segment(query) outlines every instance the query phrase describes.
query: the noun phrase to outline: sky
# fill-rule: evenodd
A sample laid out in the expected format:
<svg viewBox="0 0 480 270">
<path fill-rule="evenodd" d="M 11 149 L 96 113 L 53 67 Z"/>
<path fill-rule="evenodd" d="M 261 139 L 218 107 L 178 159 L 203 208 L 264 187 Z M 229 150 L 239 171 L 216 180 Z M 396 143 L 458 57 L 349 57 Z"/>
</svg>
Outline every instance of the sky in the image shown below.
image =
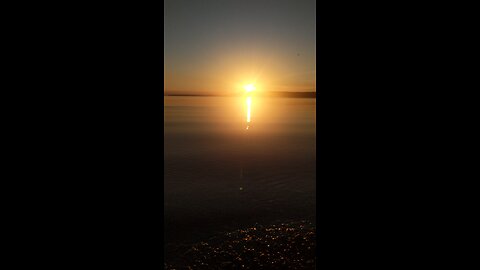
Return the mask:
<svg viewBox="0 0 480 270">
<path fill-rule="evenodd" d="M 253 83 L 258 91 L 275 91 L 308 92 L 315 91 L 316 31 L 316 4 L 314 0 L 164 0 L 164 93 L 169 94 L 229 94 L 243 91 L 244 85 Z"/>
</svg>

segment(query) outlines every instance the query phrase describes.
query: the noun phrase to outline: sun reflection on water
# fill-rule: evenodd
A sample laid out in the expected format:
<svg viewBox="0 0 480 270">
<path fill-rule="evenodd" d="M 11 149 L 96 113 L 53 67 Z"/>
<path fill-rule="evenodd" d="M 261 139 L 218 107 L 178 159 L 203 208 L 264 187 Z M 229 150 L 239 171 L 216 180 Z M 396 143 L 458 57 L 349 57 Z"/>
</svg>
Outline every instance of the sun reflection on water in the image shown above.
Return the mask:
<svg viewBox="0 0 480 270">
<path fill-rule="evenodd" d="M 247 125 L 246 129 L 248 130 L 251 122 L 251 110 L 252 100 L 251 96 L 247 96 L 246 100 L 247 108 L 247 118 L 246 116 Z"/>
<path fill-rule="evenodd" d="M 247 112 L 246 119 L 246 129 L 247 131 L 250 127 L 251 123 L 251 112 L 252 102 L 252 98 L 250 95 L 246 97 Z"/>
</svg>

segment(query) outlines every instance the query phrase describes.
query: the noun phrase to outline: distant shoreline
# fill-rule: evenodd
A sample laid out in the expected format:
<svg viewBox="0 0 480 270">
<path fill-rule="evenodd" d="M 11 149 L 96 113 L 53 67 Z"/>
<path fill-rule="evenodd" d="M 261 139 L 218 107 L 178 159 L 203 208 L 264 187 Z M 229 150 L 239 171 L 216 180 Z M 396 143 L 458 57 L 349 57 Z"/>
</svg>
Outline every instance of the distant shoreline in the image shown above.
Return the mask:
<svg viewBox="0 0 480 270">
<path fill-rule="evenodd" d="M 279 97 L 300 98 L 316 98 L 316 92 L 265 92 L 261 93 L 258 93 L 254 96 L 265 97 Z M 237 94 L 237 95 L 233 94 L 229 95 L 224 95 L 202 94 L 164 94 L 164 96 L 179 96 L 200 97 L 229 97 L 242 96 Z"/>
</svg>

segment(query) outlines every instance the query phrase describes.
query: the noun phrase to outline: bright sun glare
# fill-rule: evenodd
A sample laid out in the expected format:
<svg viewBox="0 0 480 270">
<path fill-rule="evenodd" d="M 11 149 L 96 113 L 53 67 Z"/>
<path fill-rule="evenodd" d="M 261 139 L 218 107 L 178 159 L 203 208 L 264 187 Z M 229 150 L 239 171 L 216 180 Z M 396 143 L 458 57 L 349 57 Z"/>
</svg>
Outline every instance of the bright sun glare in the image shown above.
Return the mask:
<svg viewBox="0 0 480 270">
<path fill-rule="evenodd" d="M 245 85 L 244 88 L 247 92 L 251 92 L 251 91 L 255 90 L 255 86 L 252 84 L 247 84 L 249 85 Z"/>
</svg>

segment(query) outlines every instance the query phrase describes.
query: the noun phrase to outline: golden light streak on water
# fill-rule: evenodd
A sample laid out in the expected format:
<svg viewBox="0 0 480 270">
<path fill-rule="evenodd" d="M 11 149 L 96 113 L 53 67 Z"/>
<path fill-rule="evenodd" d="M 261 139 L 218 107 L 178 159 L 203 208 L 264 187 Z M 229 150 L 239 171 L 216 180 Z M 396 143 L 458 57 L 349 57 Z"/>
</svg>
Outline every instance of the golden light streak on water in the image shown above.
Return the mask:
<svg viewBox="0 0 480 270">
<path fill-rule="evenodd" d="M 251 96 L 247 96 L 246 100 L 247 106 L 247 115 L 246 122 L 247 120 L 247 125 L 246 129 L 249 129 L 249 125 L 251 121 L 251 107 L 252 101 Z"/>
</svg>

